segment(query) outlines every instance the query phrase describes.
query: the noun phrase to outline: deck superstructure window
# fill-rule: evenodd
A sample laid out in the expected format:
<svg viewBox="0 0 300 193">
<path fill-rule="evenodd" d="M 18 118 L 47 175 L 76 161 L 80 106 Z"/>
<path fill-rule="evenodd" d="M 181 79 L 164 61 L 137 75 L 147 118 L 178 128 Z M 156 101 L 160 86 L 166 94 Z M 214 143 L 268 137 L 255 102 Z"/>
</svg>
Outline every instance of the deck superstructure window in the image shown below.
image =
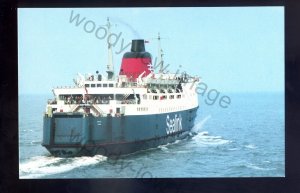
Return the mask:
<svg viewBox="0 0 300 193">
<path fill-rule="evenodd" d="M 158 100 L 158 96 L 154 95 L 156 96 L 153 96 L 153 100 Z"/>
<path fill-rule="evenodd" d="M 163 100 L 167 99 L 167 96 L 165 95 L 163 95 L 159 98 L 162 100 Z"/>
<path fill-rule="evenodd" d="M 92 95 L 88 95 L 88 100 L 90 104 L 110 104 L 110 100 L 114 100 L 114 95 L 112 94 L 94 94 Z"/>
<path fill-rule="evenodd" d="M 170 99 L 174 99 L 174 95 L 170 95 L 169 98 Z"/>
<path fill-rule="evenodd" d="M 103 84 L 103 87 L 107 87 L 108 85 L 107 84 Z"/>
<path fill-rule="evenodd" d="M 114 95 L 116 96 L 117 103 L 120 104 L 140 104 L 140 94 L 118 94 Z"/>
<path fill-rule="evenodd" d="M 109 87 L 113 87 L 115 86 L 111 83 L 110 82 Z"/>
<path fill-rule="evenodd" d="M 59 95 L 58 100 L 60 100 L 64 101 L 65 104 L 78 104 L 82 103 L 83 96 L 80 94 L 62 94 L 64 95 Z"/>
<path fill-rule="evenodd" d="M 90 87 L 90 85 L 89 84 L 85 84 L 85 87 Z"/>
<path fill-rule="evenodd" d="M 102 84 L 97 84 L 97 87 L 102 87 Z"/>
<path fill-rule="evenodd" d="M 148 111 L 148 107 L 137 107 L 137 111 Z"/>
<path fill-rule="evenodd" d="M 92 86 L 94 89 L 95 85 L 96 84 L 91 84 L 91 88 Z"/>
<path fill-rule="evenodd" d="M 124 94 L 116 94 L 115 96 L 116 100 L 124 100 L 126 97 L 126 95 Z"/>
</svg>

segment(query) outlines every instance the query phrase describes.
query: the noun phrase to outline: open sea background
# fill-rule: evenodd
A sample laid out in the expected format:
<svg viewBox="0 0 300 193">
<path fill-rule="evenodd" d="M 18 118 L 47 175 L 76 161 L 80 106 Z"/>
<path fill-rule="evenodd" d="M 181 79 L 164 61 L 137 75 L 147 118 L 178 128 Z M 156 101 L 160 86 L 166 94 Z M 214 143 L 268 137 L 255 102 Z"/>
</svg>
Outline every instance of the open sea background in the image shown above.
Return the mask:
<svg viewBox="0 0 300 193">
<path fill-rule="evenodd" d="M 229 108 L 221 108 L 217 100 L 213 105 L 208 105 L 209 99 L 205 96 L 199 96 L 200 105 L 193 130 L 195 134 L 186 139 L 162 146 L 113 159 L 98 155 L 91 157 L 59 158 L 51 156 L 45 148 L 41 146 L 42 138 L 43 115 L 48 99 L 53 97 L 49 95 L 19 95 L 19 178 L 138 178 L 165 177 L 170 178 L 179 177 L 285 177 L 285 150 L 284 93 L 235 93 L 227 95 L 232 99 Z"/>
</svg>

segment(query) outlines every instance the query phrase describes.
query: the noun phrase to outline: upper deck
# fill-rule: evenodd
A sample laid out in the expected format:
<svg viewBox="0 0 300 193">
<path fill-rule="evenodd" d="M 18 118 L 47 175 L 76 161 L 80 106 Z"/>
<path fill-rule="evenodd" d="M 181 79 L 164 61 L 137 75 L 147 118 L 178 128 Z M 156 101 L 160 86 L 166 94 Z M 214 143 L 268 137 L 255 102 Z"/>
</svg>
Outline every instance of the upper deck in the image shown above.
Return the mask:
<svg viewBox="0 0 300 193">
<path fill-rule="evenodd" d="M 153 76 L 145 77 L 132 83 L 127 77 L 118 77 L 114 80 L 100 80 L 87 77 L 79 84 L 75 82 L 75 87 L 64 87 L 54 88 L 53 92 L 55 96 L 55 100 L 49 100 L 48 105 L 49 106 L 59 112 L 76 112 L 80 111 L 85 112 L 83 107 L 90 106 L 94 110 L 95 114 L 109 114 L 113 112 L 117 112 L 120 113 L 120 108 L 127 108 L 127 114 L 133 114 L 162 113 L 164 112 L 188 109 L 198 105 L 194 88 L 200 80 L 196 77 L 174 76 L 174 74 L 153 74 Z"/>
</svg>

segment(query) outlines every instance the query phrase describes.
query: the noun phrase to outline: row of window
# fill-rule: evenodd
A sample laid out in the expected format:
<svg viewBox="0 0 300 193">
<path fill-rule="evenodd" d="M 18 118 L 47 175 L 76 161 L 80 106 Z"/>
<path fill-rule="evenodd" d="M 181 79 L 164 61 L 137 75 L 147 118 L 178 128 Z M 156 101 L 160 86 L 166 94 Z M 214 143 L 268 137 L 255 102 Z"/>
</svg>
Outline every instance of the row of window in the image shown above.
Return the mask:
<svg viewBox="0 0 300 193">
<path fill-rule="evenodd" d="M 185 109 L 184 108 L 184 106 L 180 106 L 176 107 L 171 107 L 163 108 L 159 108 L 159 112 L 164 112 L 177 111 Z"/>
<path fill-rule="evenodd" d="M 155 95 L 151 96 L 153 95 L 149 95 L 148 99 L 151 100 L 163 100 L 167 99 L 167 95 L 160 95 L 162 96 Z M 171 95 L 170 94 L 169 99 L 175 99 L 175 95 Z M 181 95 L 176 95 L 176 98 L 179 99 L 183 96 Z M 143 95 L 143 99 L 147 100 L 147 95 Z"/>
<path fill-rule="evenodd" d="M 112 83 L 106 84 L 108 83 L 104 83 L 102 84 L 85 84 L 86 89 L 87 88 L 92 87 L 90 88 L 101 87 L 105 87 L 103 88 L 108 87 L 114 87 L 114 84 Z"/>
<path fill-rule="evenodd" d="M 184 106 L 180 106 L 176 107 L 171 107 L 163 108 L 159 108 L 159 112 L 165 112 L 176 111 L 183 110 L 184 108 Z M 137 111 L 148 111 L 148 107 L 137 107 Z"/>
<path fill-rule="evenodd" d="M 174 86 L 171 86 L 174 88 L 170 89 L 165 89 L 167 88 L 161 89 L 147 89 L 147 93 L 182 93 L 183 91 L 182 89 L 178 89 L 178 87 L 176 90 Z"/>
<path fill-rule="evenodd" d="M 139 107 L 138 106 L 137 111 L 148 111 L 148 107 Z"/>
</svg>

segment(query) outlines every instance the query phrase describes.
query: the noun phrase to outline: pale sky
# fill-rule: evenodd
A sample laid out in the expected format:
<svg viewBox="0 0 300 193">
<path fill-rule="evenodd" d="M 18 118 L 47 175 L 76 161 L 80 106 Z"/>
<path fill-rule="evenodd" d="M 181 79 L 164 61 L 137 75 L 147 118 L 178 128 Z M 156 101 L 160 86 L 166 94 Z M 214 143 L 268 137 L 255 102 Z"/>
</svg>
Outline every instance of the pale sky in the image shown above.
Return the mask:
<svg viewBox="0 0 300 193">
<path fill-rule="evenodd" d="M 174 72 L 178 69 L 187 73 L 200 76 L 210 89 L 216 89 L 222 92 L 284 92 L 284 7 L 203 7 L 201 8 L 88 8 L 78 9 L 70 8 L 52 9 L 24 8 L 18 9 L 18 60 L 19 94 L 49 94 L 54 86 L 74 85 L 73 80 L 77 73 L 93 73 L 97 70 L 104 73 L 106 64 L 108 60 L 106 38 L 98 40 L 97 36 L 106 35 L 101 30 L 96 34 L 97 29 L 106 24 L 106 18 L 109 17 L 112 24 L 117 24 L 112 29 L 112 33 L 121 34 L 114 47 L 114 52 L 120 51 L 122 40 L 124 48 L 132 39 L 145 39 L 150 41 L 146 46 L 146 50 L 151 53 L 154 59 L 157 55 L 157 42 L 154 38 L 160 33 L 163 39 L 161 43 L 165 54 L 165 63 L 170 65 L 169 69 Z M 114 54 L 114 60 L 115 70 L 118 74 L 122 55 L 131 48 L 129 47 L 120 54 Z M 77 27 L 74 21 L 70 23 L 70 18 L 73 10 L 73 16 L 80 14 L 79 20 L 85 18 Z M 86 29 L 91 30 L 89 34 Z"/>
</svg>

